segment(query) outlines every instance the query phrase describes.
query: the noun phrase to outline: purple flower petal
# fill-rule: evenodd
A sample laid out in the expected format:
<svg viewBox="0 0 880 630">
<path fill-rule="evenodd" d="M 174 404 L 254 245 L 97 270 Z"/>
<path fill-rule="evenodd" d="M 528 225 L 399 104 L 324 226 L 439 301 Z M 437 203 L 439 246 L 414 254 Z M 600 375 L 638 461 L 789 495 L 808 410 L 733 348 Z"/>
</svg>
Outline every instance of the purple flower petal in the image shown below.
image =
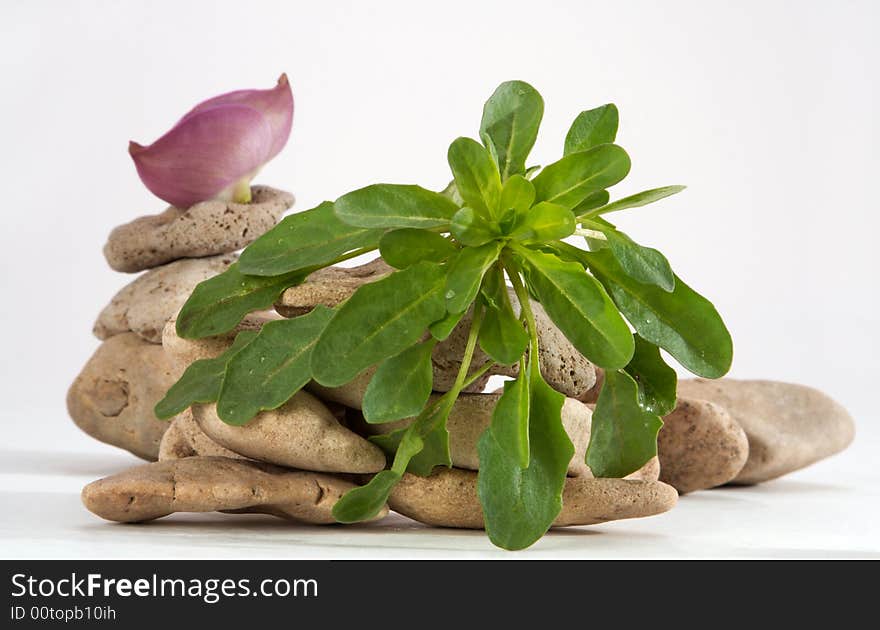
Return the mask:
<svg viewBox="0 0 880 630">
<path fill-rule="evenodd" d="M 267 90 L 242 90 L 221 95 L 200 103 L 176 123 L 172 129 L 152 144 L 145 147 L 131 141 L 129 149 L 140 177 L 149 190 L 172 205 L 183 208 L 225 194 L 236 184 L 245 183 L 267 162 L 280 152 L 289 137 L 292 123 L 293 99 L 286 75 L 282 75 L 275 88 Z"/>
<path fill-rule="evenodd" d="M 233 104 L 249 106 L 262 112 L 267 118 L 272 129 L 273 139 L 273 144 L 269 160 L 273 158 L 283 149 L 291 132 L 294 108 L 293 96 L 286 74 L 281 74 L 274 88 L 265 90 L 240 90 L 227 93 L 209 99 L 197 105 L 180 120 L 177 125 L 182 123 L 191 116 L 203 110 L 220 105 Z"/>
<path fill-rule="evenodd" d="M 254 172 L 269 159 L 273 143 L 271 127 L 263 114 L 257 110 L 243 105 L 222 105 L 212 108 L 208 108 L 190 116 L 147 148 L 132 142 L 129 149 L 140 177 L 149 190 L 158 197 L 177 207 L 186 208 L 196 203 L 215 197 L 244 177 Z"/>
</svg>

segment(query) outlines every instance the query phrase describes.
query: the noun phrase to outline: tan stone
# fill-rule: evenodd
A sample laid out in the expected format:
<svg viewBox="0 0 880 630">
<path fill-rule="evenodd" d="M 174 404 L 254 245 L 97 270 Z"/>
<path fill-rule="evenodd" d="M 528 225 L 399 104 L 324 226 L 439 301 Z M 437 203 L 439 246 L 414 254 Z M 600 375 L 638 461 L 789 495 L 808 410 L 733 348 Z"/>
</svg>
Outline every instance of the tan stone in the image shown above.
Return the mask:
<svg viewBox="0 0 880 630">
<path fill-rule="evenodd" d="M 82 490 L 82 501 L 89 510 L 104 519 L 121 522 L 140 522 L 160 518 L 176 512 L 204 512 L 219 511 L 269 514 L 282 518 L 314 524 L 330 524 L 336 522 L 331 513 L 333 506 L 347 491 L 355 487 L 354 483 L 326 474 L 291 470 L 256 462 L 216 457 L 197 457 L 150 463 L 91 483 Z M 387 513 L 386 507 L 376 518 L 383 518 Z"/>
<path fill-rule="evenodd" d="M 246 246 L 274 226 L 283 213 L 293 205 L 295 198 L 289 193 L 264 186 L 253 186 L 252 191 L 253 201 L 247 205 L 219 200 L 204 201 L 185 209 L 170 207 L 161 214 L 145 216 L 115 228 L 109 236 L 104 248 L 104 254 L 110 267 L 117 271 L 134 272 L 155 267 L 182 258 L 195 258 L 233 252 Z"/>
<path fill-rule="evenodd" d="M 745 433 L 724 408 L 710 402 L 679 397 L 675 409 L 663 419 L 664 424 L 658 435 L 658 453 L 660 460 L 660 479 L 683 493 L 719 486 L 734 479 L 743 467 L 748 457 L 749 447 Z"/>
<path fill-rule="evenodd" d="M 198 284 L 225 271 L 237 258 L 233 255 L 228 254 L 203 258 L 179 260 L 145 272 L 118 292 L 100 314 L 93 328 L 94 334 L 102 340 L 124 332 L 132 331 L 148 341 L 158 344 L 162 343 L 162 331 L 167 321 L 175 316 Z"/>
<path fill-rule="evenodd" d="M 133 333 L 124 333 L 110 338 L 101 344 L 69 389 L 67 396 L 67 405 L 70 416 L 81 429 L 96 439 L 125 449 L 144 459 L 155 460 L 158 455 L 160 441 L 169 424 L 154 417 L 153 408 L 175 380 L 173 367 L 162 347 L 148 342 Z"/>
<path fill-rule="evenodd" d="M 604 382 L 604 370 L 596 366 L 595 371 L 596 376 L 594 385 L 577 398 L 581 401 L 590 404 L 596 404 Z"/>
<path fill-rule="evenodd" d="M 331 266 L 314 272 L 302 284 L 286 289 L 275 305 L 276 310 L 285 317 L 296 317 L 309 312 L 319 305 L 334 308 L 350 297 L 359 286 L 379 280 L 394 271 L 384 260 L 378 258 L 363 265 L 352 267 Z"/>
<path fill-rule="evenodd" d="M 852 418 L 842 406 L 820 391 L 806 386 L 772 381 L 723 379 L 717 380 L 689 379 L 678 382 L 678 390 L 681 395 L 713 402 L 726 409 L 737 423 L 744 429 L 749 445 L 749 455 L 745 464 L 732 483 L 753 484 L 776 478 L 809 465 L 843 450 L 853 441 L 855 429 Z"/>
<path fill-rule="evenodd" d="M 160 442 L 158 454 L 158 460 L 161 461 L 191 457 L 197 454 L 181 431 L 176 418 L 171 421 Z"/>
<path fill-rule="evenodd" d="M 198 455 L 205 456 L 218 456 L 236 459 L 247 459 L 247 458 L 217 443 L 204 433 L 195 420 L 191 409 L 186 409 L 173 419 L 160 444 L 159 460 L 176 459 Z"/>
<path fill-rule="evenodd" d="M 659 481 L 608 479 L 595 479 L 584 477 L 568 477 L 563 492 L 563 508 L 553 525 L 554 527 L 595 524 L 609 521 L 650 516 L 667 511 L 675 505 L 678 497 L 675 489 Z M 428 525 L 480 529 L 484 527 L 482 510 L 477 495 L 477 473 L 454 468 L 450 469 L 441 468 L 426 478 L 407 473 L 390 494 L 389 503 L 391 509 Z"/>
<path fill-rule="evenodd" d="M 316 398 L 305 391 L 299 391 L 287 402 L 279 408 L 261 412 L 243 426 L 225 424 L 216 414 L 216 405 L 194 405 L 193 415 L 200 428 L 216 443 L 244 456 L 266 462 L 305 470 L 347 473 L 367 473 L 381 471 L 386 466 L 386 458 L 381 449 L 340 424 L 334 415 Z"/>
<path fill-rule="evenodd" d="M 355 409 L 361 409 L 365 393 L 369 383 L 376 371 L 375 366 L 364 371 L 348 383 L 337 387 L 326 387 L 312 380 L 305 388 L 323 400 L 333 402 Z"/>
</svg>

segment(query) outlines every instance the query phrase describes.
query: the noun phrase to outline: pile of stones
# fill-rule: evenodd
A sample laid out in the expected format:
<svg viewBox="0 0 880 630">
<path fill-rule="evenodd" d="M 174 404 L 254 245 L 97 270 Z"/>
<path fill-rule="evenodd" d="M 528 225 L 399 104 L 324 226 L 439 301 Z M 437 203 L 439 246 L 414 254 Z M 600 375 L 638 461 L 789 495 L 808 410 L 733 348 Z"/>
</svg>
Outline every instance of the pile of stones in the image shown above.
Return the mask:
<svg viewBox="0 0 880 630">
<path fill-rule="evenodd" d="M 198 283 L 221 272 L 236 260 L 235 252 L 271 228 L 294 201 L 291 194 L 265 187 L 253 187 L 253 202 L 246 205 L 214 201 L 138 219 L 113 230 L 104 251 L 111 268 L 125 272 L 146 271 L 121 290 L 99 316 L 93 331 L 103 342 L 68 391 L 68 409 L 75 423 L 88 434 L 152 462 L 94 482 L 83 488 L 82 499 L 88 509 L 106 519 L 123 522 L 146 521 L 177 512 L 263 513 L 304 523 L 331 524 L 333 504 L 345 493 L 387 466 L 386 455 L 367 438 L 406 426 L 408 420 L 380 425 L 366 424 L 360 410 L 371 369 L 342 387 L 330 388 L 311 383 L 278 409 L 262 412 L 242 427 L 221 422 L 214 405 L 196 405 L 166 423 L 155 418 L 152 407 L 193 361 L 221 355 L 241 329 L 258 329 L 268 320 L 303 315 L 318 305 L 337 306 L 363 284 L 378 280 L 393 271 L 380 259 L 353 268 L 333 267 L 315 272 L 302 284 L 285 291 L 271 312 L 252 313 L 228 334 L 197 340 L 179 338 L 175 329 L 176 313 Z M 533 304 L 540 340 L 540 368 L 549 385 L 567 396 L 562 421 L 575 447 L 556 526 L 583 525 L 654 515 L 671 509 L 681 494 L 728 484 L 754 484 L 777 478 L 844 449 L 853 439 L 853 421 L 844 409 L 824 394 L 804 386 L 768 381 L 681 379 L 677 408 L 665 418 L 658 440 L 658 456 L 625 479 L 594 478 L 584 459 L 602 374 L 571 345 L 538 304 Z M 453 469 L 439 468 L 428 478 L 407 474 L 392 493 L 378 520 L 391 510 L 431 526 L 483 528 L 483 518 L 476 490 L 478 437 L 488 425 L 499 392 L 484 393 L 490 375 L 515 376 L 516 366 L 498 368 L 473 384 L 457 401 L 448 422 Z M 450 389 L 459 367 L 469 322 L 466 317 L 448 339 L 436 346 L 433 357 L 435 391 Z M 487 357 L 474 356 L 477 365 Z"/>
</svg>

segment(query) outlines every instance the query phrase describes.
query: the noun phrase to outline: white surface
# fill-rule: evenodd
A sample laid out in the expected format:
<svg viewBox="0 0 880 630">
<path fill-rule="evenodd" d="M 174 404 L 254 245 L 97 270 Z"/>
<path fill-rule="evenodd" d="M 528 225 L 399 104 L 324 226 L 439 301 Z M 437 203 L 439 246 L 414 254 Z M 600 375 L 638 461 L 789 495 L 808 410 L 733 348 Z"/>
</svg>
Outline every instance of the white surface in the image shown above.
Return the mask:
<svg viewBox="0 0 880 630">
<path fill-rule="evenodd" d="M 79 507 L 74 494 L 84 482 L 122 468 L 128 459 L 90 441 L 71 426 L 63 407 L 64 390 L 97 345 L 89 332 L 96 313 L 130 277 L 108 270 L 100 250 L 111 227 L 164 207 L 141 186 L 125 150 L 129 139 L 151 142 L 199 99 L 234 88 L 270 86 L 281 71 L 289 73 L 296 101 L 293 136 L 288 147 L 257 180 L 294 191 L 302 209 L 374 181 L 445 185 L 445 148 L 456 135 L 476 135 L 482 103 L 499 82 L 513 78 L 529 80 L 544 94 L 548 109 L 532 163 L 546 163 L 559 155 L 566 127 L 579 110 L 614 100 L 622 111 L 620 142 L 633 157 L 633 171 L 616 195 L 676 182 L 690 185 L 684 194 L 619 218 L 636 240 L 661 248 L 684 279 L 715 301 L 734 335 L 736 355 L 732 376 L 774 378 L 821 387 L 847 406 L 857 420 L 857 442 L 847 453 L 766 487 L 703 493 L 687 498 L 668 516 L 593 528 L 599 535 L 554 534 L 529 553 L 571 557 L 866 554 L 879 548 L 869 529 L 880 516 L 874 460 L 880 440 L 874 379 L 879 348 L 876 174 L 880 172 L 876 25 L 880 6 L 875 2 L 498 2 L 448 1 L 433 7 L 413 2 L 222 2 L 188 3 L 28 2 L 11 0 L 0 5 L 0 130 L 4 187 L 0 327 L 5 333 L 0 375 L 5 470 L 0 555 L 181 555 L 404 556 L 494 553 L 480 535 L 405 528 L 389 536 L 372 527 L 364 530 L 225 526 L 226 517 L 194 519 L 209 525 L 158 524 L 145 529 L 103 526 Z"/>
<path fill-rule="evenodd" d="M 387 558 L 405 559 L 510 558 L 871 558 L 880 559 L 875 520 L 870 517 L 880 495 L 867 470 L 852 465 L 856 457 L 838 457 L 776 482 L 750 488 L 725 488 L 685 495 L 671 512 L 649 518 L 553 531 L 528 550 L 514 554 L 494 548 L 482 532 L 428 528 L 396 514 L 379 523 L 362 526 L 300 526 L 269 517 L 214 514 L 175 515 L 146 525 L 109 524 L 86 512 L 78 500 L 81 487 L 93 479 L 132 466 L 136 459 L 108 449 L 53 454 L 26 450 L 0 451 L 0 499 L 4 508 L 0 515 L 0 558 L 264 558 L 268 559 Z"/>
</svg>

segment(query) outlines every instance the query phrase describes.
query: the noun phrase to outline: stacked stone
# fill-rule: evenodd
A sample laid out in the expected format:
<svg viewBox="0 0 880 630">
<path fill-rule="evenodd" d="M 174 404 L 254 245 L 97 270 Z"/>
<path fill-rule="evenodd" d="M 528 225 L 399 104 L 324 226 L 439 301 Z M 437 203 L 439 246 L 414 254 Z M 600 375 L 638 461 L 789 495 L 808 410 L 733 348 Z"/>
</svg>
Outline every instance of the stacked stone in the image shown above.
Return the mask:
<svg viewBox="0 0 880 630">
<path fill-rule="evenodd" d="M 183 210 L 171 206 L 164 213 L 139 218 L 112 231 L 104 248 L 104 254 L 111 269 L 127 273 L 144 272 L 117 293 L 98 316 L 93 332 L 103 342 L 71 386 L 67 398 L 68 410 L 75 423 L 84 431 L 96 439 L 128 450 L 143 459 L 156 460 L 160 441 L 168 425 L 155 418 L 152 408 L 179 376 L 161 345 L 162 331 L 167 320 L 174 316 L 198 283 L 222 272 L 237 259 L 235 253 L 274 226 L 282 214 L 294 204 L 293 196 L 283 191 L 257 186 L 252 189 L 253 202 L 247 205 L 210 200 Z"/>
<path fill-rule="evenodd" d="M 82 494 L 87 507 L 100 516 L 116 521 L 142 521 L 181 511 L 259 512 L 310 523 L 332 523 L 332 505 L 348 490 L 388 466 L 384 453 L 366 438 L 407 426 L 409 420 L 377 425 L 366 424 L 360 411 L 366 387 L 374 371 L 369 369 L 348 384 L 330 389 L 312 382 L 278 409 L 262 412 L 243 426 L 226 425 L 217 415 L 215 404 L 196 405 L 150 433 L 162 436 L 150 452 L 161 460 L 90 484 Z M 552 323 L 540 304 L 533 303 L 541 350 L 539 361 L 547 383 L 566 396 L 562 422 L 575 447 L 563 495 L 563 509 L 554 526 L 581 525 L 661 514 L 675 505 L 678 494 L 729 483 L 757 483 L 789 472 L 843 449 L 852 440 L 852 421 L 841 407 L 819 392 L 800 386 L 758 381 L 681 381 L 678 406 L 665 420 L 658 444 L 659 456 L 625 479 L 595 479 L 584 460 L 601 372 L 585 359 Z M 270 319 L 303 315 L 318 305 L 337 306 L 362 285 L 382 278 L 392 271 L 380 258 L 357 268 L 334 267 L 315 272 L 302 284 L 284 291 L 272 313 L 251 314 L 233 332 L 208 339 L 190 340 L 177 337 L 172 310 L 162 312 L 164 327 L 157 327 L 158 317 L 138 328 L 151 331 L 149 347 L 161 336 L 162 350 L 137 360 L 137 377 L 155 382 L 150 401 L 140 406 L 142 426 L 153 426 L 152 405 L 192 361 L 216 357 L 228 348 L 239 330 L 257 328 Z M 483 517 L 476 491 L 478 437 L 489 424 L 499 393 L 483 393 L 489 373 L 459 398 L 448 421 L 452 469 L 439 468 L 428 478 L 407 474 L 389 496 L 389 508 L 428 525 L 482 529 Z M 435 391 L 448 391 L 459 368 L 469 323 L 466 317 L 446 340 L 435 347 L 433 358 Z M 96 409 L 113 407 L 105 385 L 89 390 Z M 114 308 L 133 322 L 132 303 Z M 516 368 L 498 366 L 492 373 L 514 377 Z M 81 399 L 85 386 L 75 384 L 70 396 Z M 136 452 L 131 444 L 105 439 Z M 476 365 L 488 359 L 477 350 Z M 117 332 L 105 345 L 117 337 L 138 333 Z M 156 378 L 159 361 L 166 376 Z"/>
</svg>

